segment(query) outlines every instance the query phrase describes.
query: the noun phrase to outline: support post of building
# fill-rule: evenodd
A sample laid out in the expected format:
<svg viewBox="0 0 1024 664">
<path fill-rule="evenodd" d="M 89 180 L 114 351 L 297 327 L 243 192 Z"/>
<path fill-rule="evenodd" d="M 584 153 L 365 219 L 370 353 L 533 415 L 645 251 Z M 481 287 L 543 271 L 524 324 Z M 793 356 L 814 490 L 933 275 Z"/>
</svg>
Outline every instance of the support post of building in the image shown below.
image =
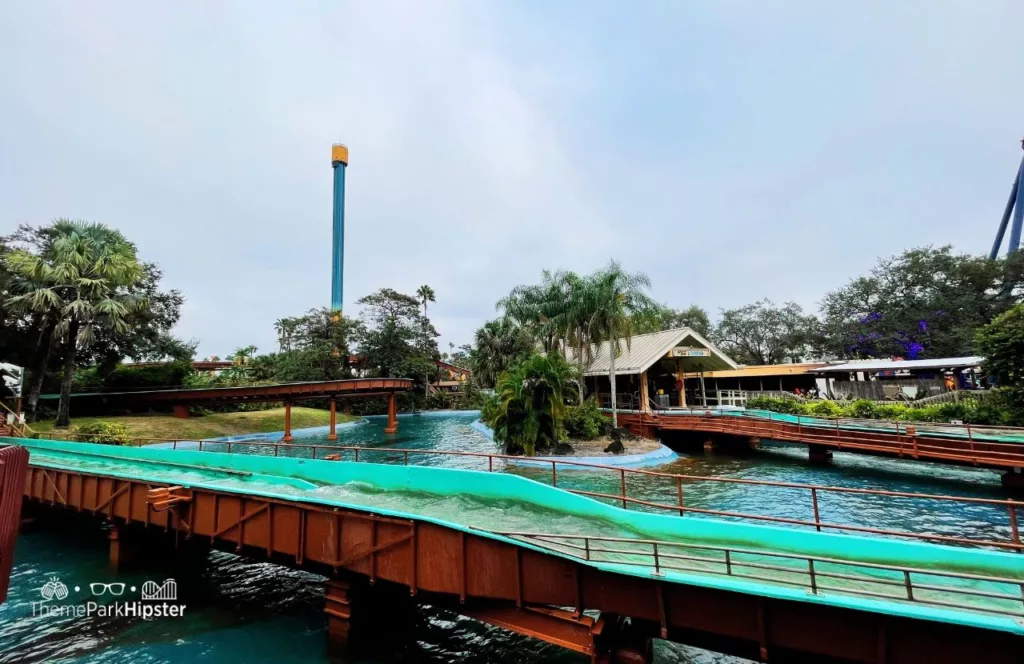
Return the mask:
<svg viewBox="0 0 1024 664">
<path fill-rule="evenodd" d="M 351 625 L 352 611 L 351 586 L 346 582 L 335 579 L 327 579 L 325 586 L 325 604 L 324 611 L 327 616 L 327 624 L 328 646 L 329 650 L 335 653 L 344 651 L 348 644 Z"/>
<path fill-rule="evenodd" d="M 330 415 L 328 439 L 329 441 L 333 441 L 337 440 L 336 425 L 336 400 L 332 398 L 329 401 L 329 409 Z"/>
<path fill-rule="evenodd" d="M 387 425 L 385 429 L 385 434 L 392 434 L 397 432 L 398 425 L 397 418 L 396 395 L 393 391 L 388 396 Z"/>
<path fill-rule="evenodd" d="M 173 416 L 176 418 L 189 418 L 189 407 L 185 404 L 173 404 Z"/>
<path fill-rule="evenodd" d="M 651 410 L 650 405 L 650 401 L 648 387 L 647 372 L 645 371 L 640 373 L 640 387 L 639 391 L 641 404 L 639 410 L 642 412 L 648 412 Z"/>
<path fill-rule="evenodd" d="M 292 404 L 289 402 L 285 402 L 284 434 L 282 442 L 293 442 L 293 437 L 291 431 L 291 412 Z"/>
<path fill-rule="evenodd" d="M 702 366 L 699 372 L 699 380 L 701 400 L 701 405 L 704 409 L 707 407 L 706 391 L 705 386 L 704 371 Z"/>
</svg>

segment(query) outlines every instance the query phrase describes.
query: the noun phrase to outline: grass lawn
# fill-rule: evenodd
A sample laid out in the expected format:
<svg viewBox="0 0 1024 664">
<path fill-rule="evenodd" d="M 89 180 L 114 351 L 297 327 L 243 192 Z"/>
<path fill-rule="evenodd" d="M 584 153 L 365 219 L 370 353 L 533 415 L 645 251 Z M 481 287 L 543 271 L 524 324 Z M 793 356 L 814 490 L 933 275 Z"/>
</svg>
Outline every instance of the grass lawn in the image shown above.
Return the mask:
<svg viewBox="0 0 1024 664">
<path fill-rule="evenodd" d="M 73 418 L 72 427 L 98 421 L 121 423 L 127 426 L 133 437 L 180 439 L 210 438 L 242 434 L 281 431 L 284 427 L 284 407 L 262 411 L 223 413 L 215 413 L 200 417 L 176 418 L 169 414 L 146 414 L 123 416 L 113 416 Z M 329 411 L 300 407 L 292 407 L 292 429 L 329 425 Z M 54 429 L 52 420 L 32 423 L 30 427 L 37 432 L 44 433 Z M 357 419 L 339 412 L 336 417 L 339 424 Z"/>
</svg>

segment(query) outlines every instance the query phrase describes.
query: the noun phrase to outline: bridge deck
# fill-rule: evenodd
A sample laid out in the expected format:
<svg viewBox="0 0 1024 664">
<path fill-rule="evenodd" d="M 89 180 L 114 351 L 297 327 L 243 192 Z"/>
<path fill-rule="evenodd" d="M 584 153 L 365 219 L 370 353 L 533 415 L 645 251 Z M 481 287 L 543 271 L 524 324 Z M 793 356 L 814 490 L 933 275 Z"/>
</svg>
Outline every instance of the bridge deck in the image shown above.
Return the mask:
<svg viewBox="0 0 1024 664">
<path fill-rule="evenodd" d="M 157 522 L 183 533 L 237 541 L 239 549 L 250 547 L 328 564 L 430 590 L 480 598 L 604 610 L 659 621 L 664 635 L 676 630 L 736 631 L 707 617 L 715 612 L 709 598 L 736 611 L 745 601 L 763 614 L 767 602 L 779 605 L 774 620 L 784 621 L 783 614 L 800 614 L 807 627 L 826 618 L 830 625 L 799 637 L 803 651 L 847 656 L 858 648 L 852 641 L 830 645 L 819 635 L 899 620 L 922 625 L 900 627 L 904 634 L 929 633 L 920 643 L 938 644 L 952 652 L 981 638 L 1016 650 L 1024 633 L 1024 556 L 919 543 L 892 541 L 626 511 L 515 476 L 440 468 L 393 466 L 154 449 L 130 449 L 50 441 L 21 441 L 31 451 L 31 470 L 25 493 L 37 501 L 100 512 L 129 521 Z M 184 485 L 190 497 L 181 512 L 155 514 L 144 496 L 150 488 L 171 485 Z M 434 534 L 447 556 L 423 549 L 414 523 Z M 343 529 L 361 534 L 349 545 L 363 555 L 342 555 Z M 692 593 L 703 593 L 704 618 L 692 615 L 684 607 L 697 598 Z M 360 530 L 348 521 L 382 519 L 389 525 Z M 286 517 L 289 509 L 312 510 L 313 517 Z M 525 568 L 507 569 L 510 560 L 518 566 L 531 559 L 529 590 Z M 764 647 L 773 640 L 767 632 L 753 637 Z M 945 633 L 956 634 L 961 646 L 948 645 Z M 506 587 L 511 578 L 520 578 L 520 589 Z M 929 631 L 923 624 L 944 626 L 941 632 Z"/>
<path fill-rule="evenodd" d="M 833 419 L 774 413 L 767 411 L 731 409 L 671 409 L 649 413 L 620 410 L 619 423 L 647 433 L 654 431 L 695 431 L 808 444 L 841 451 L 960 464 L 965 464 L 1000 469 L 1024 468 L 1024 430 L 1007 427 L 851 419 Z"/>
<path fill-rule="evenodd" d="M 76 401 L 95 400 L 107 403 L 225 403 L 249 401 L 297 401 L 319 399 L 374 396 L 406 391 L 412 388 L 413 380 L 405 378 L 367 378 L 228 387 L 204 388 L 178 388 L 172 389 L 76 393 L 71 395 Z M 58 399 L 58 394 L 41 395 L 40 399 Z"/>
</svg>

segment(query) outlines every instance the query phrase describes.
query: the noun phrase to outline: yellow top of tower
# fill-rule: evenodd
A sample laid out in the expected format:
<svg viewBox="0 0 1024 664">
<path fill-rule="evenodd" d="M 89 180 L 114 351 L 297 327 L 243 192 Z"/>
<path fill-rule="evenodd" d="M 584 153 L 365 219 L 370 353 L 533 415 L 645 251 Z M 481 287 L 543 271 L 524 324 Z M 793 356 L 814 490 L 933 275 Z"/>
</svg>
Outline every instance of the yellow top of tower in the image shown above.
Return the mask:
<svg viewBox="0 0 1024 664">
<path fill-rule="evenodd" d="M 349 159 L 349 151 L 347 146 L 343 144 L 337 143 L 332 145 L 332 165 L 339 163 L 345 164 L 347 166 Z"/>
</svg>

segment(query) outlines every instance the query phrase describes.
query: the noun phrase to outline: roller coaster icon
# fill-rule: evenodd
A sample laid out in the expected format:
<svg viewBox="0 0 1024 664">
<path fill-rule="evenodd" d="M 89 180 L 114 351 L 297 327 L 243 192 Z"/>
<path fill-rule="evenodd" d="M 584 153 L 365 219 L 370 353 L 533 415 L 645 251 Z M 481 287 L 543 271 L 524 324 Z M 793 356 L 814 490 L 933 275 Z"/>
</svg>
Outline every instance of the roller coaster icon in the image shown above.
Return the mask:
<svg viewBox="0 0 1024 664">
<path fill-rule="evenodd" d="M 165 601 L 177 601 L 177 585 L 175 579 L 166 579 L 162 584 L 152 581 L 146 581 L 142 586 L 141 590 L 142 600 Z"/>
</svg>

